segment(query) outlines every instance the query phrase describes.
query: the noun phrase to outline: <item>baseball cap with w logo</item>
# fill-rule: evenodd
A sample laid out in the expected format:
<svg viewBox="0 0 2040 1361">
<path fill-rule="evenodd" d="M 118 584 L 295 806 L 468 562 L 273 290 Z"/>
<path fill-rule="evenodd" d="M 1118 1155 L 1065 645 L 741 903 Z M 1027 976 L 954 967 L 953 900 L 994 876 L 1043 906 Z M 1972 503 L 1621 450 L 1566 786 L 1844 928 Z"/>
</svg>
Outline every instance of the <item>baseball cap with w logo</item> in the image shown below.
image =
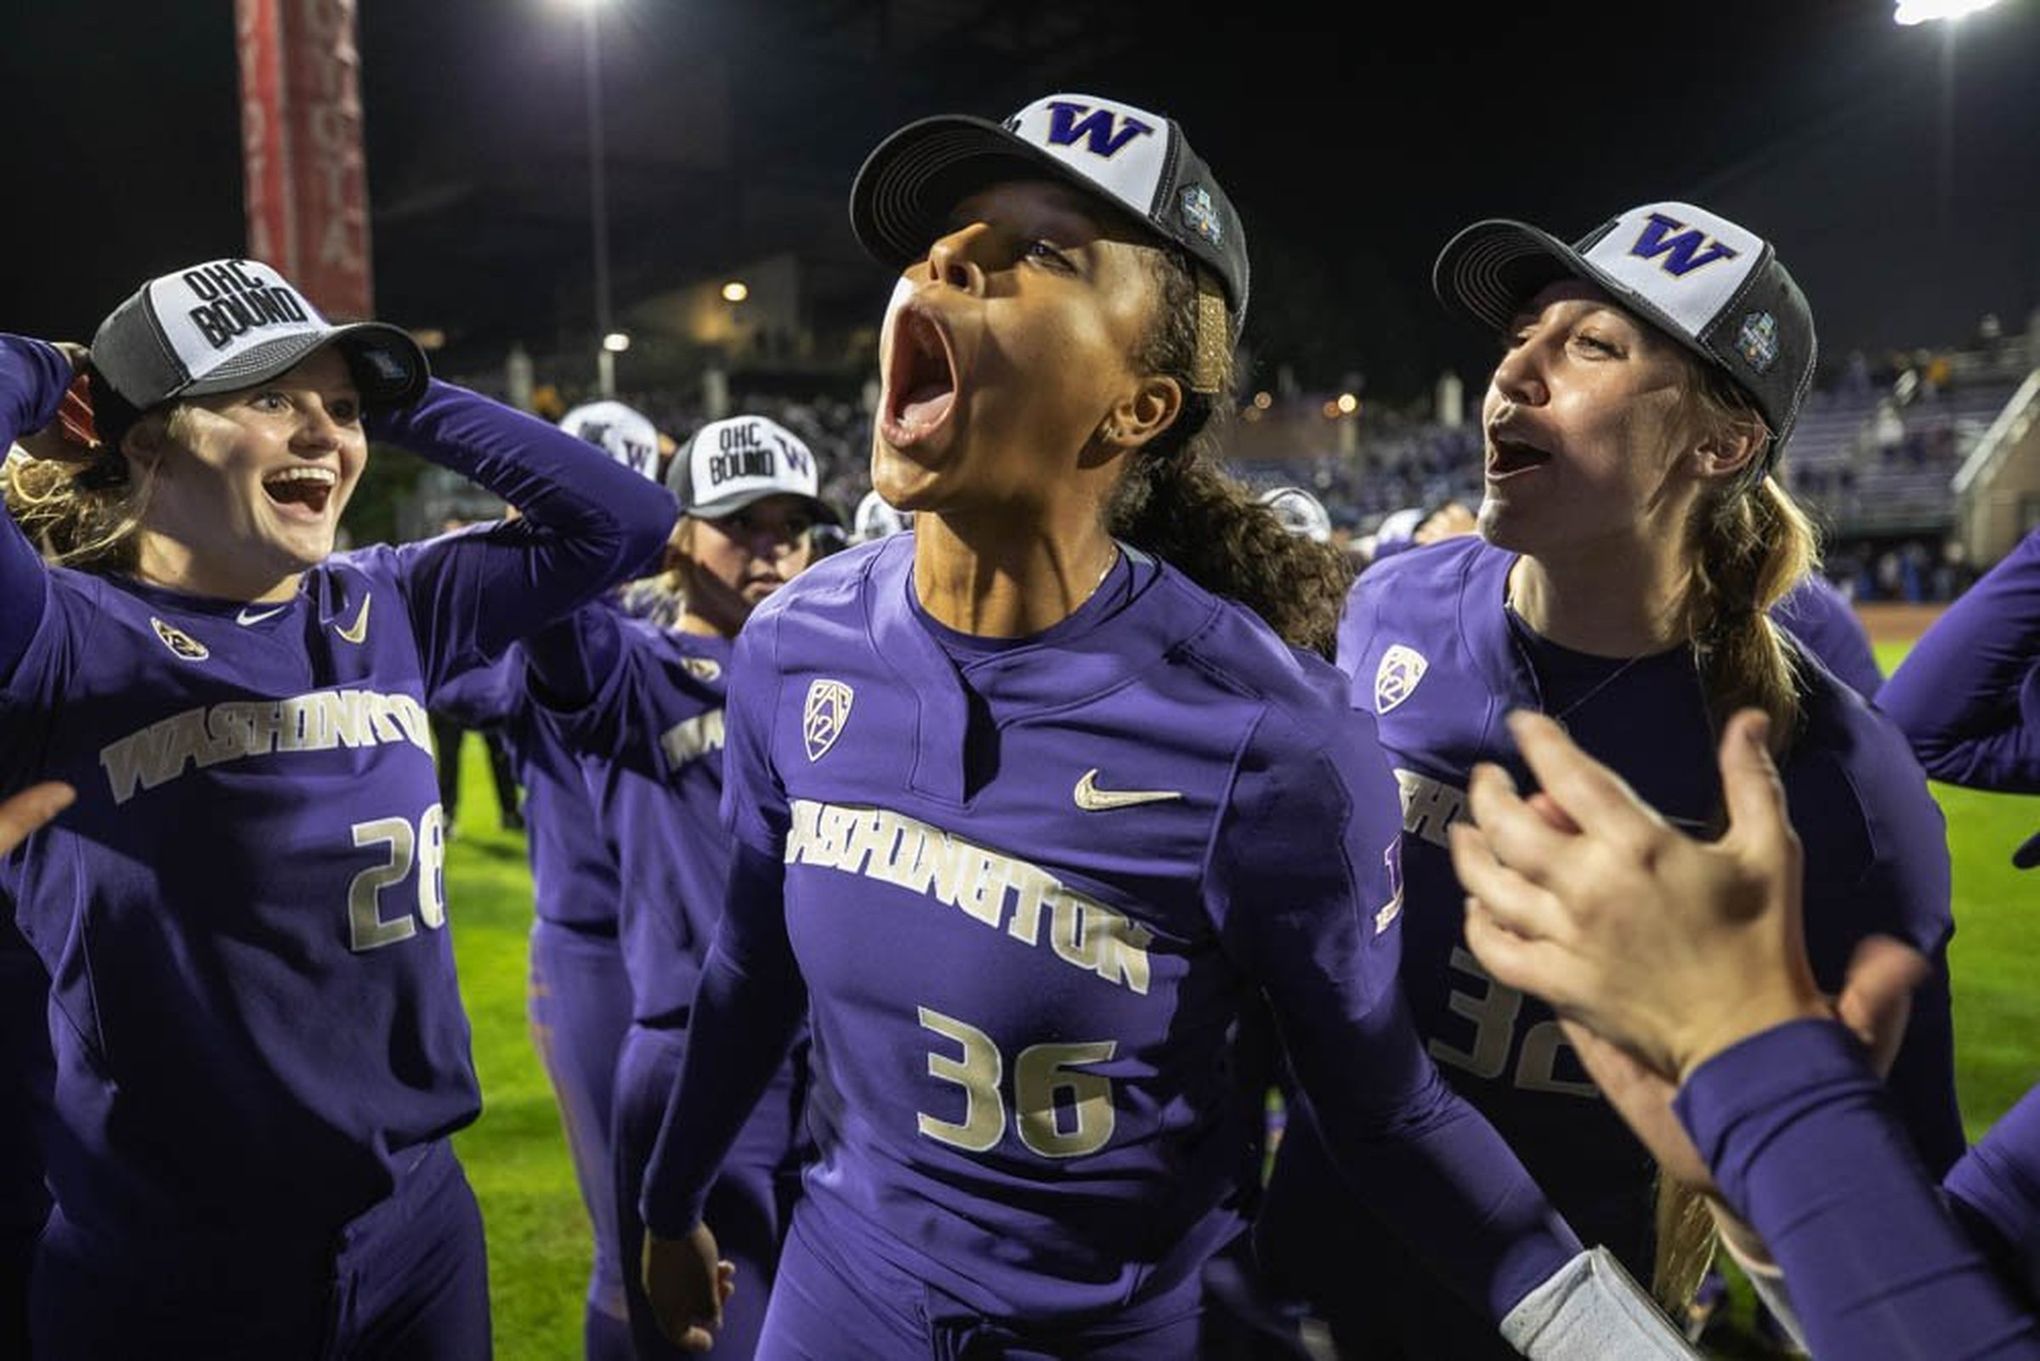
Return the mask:
<svg viewBox="0 0 2040 1361">
<path fill-rule="evenodd" d="M 422 349 L 402 329 L 376 321 L 333 325 L 278 271 L 258 261 L 224 258 L 151 279 L 103 320 L 91 343 L 93 415 L 99 436 L 114 443 L 142 412 L 171 399 L 242 390 L 284 373 L 322 346 L 335 343 L 344 352 L 366 407 L 404 406 L 425 391 L 430 371 Z"/>
<path fill-rule="evenodd" d="M 1244 317 L 1250 286 L 1244 233 L 1235 208 L 1174 120 L 1113 100 L 1082 94 L 1055 94 L 1033 101 L 1002 124 L 966 115 L 937 116 L 912 123 L 889 136 L 868 156 L 852 188 L 851 223 L 860 242 L 873 257 L 897 270 L 922 257 L 942 230 L 944 218 L 962 198 L 1000 179 L 1048 178 L 1104 199 L 1209 269 L 1223 286 L 1235 331 Z"/>
<path fill-rule="evenodd" d="M 1433 287 L 1446 306 L 1492 331 L 1506 331 L 1525 304 L 1549 284 L 1569 277 L 1587 280 L 1734 381 L 1748 395 L 1775 434 L 1767 456 L 1774 464 L 1789 435 L 1814 374 L 1818 346 L 1810 305 L 1769 242 L 1730 220 L 1690 204 L 1659 201 L 1630 209 L 1570 246 L 1536 227 L 1510 220 L 1485 220 L 1463 229 L 1445 246 L 1434 267 Z"/>
<path fill-rule="evenodd" d="M 673 461 L 667 473 L 667 486 L 678 496 L 684 515 L 720 520 L 770 495 L 789 494 L 805 500 L 820 521 L 840 525 L 840 516 L 819 494 L 819 470 L 814 456 L 806 444 L 786 428 L 763 416 L 743 415 L 705 425 Z"/>
</svg>

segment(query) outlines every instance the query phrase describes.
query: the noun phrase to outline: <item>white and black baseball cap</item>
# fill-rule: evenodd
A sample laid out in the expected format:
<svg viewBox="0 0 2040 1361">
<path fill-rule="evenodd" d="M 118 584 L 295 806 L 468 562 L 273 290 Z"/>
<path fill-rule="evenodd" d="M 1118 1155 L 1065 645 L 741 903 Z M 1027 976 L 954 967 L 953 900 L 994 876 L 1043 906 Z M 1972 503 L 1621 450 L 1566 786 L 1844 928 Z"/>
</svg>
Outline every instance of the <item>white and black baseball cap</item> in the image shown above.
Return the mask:
<svg viewBox="0 0 2040 1361">
<path fill-rule="evenodd" d="M 1492 331 L 1504 331 L 1524 304 L 1549 283 L 1572 276 L 1589 281 L 1728 376 L 1751 398 L 1775 435 L 1768 456 L 1775 463 L 1792 429 L 1814 373 L 1818 347 L 1810 305 L 1769 242 L 1731 221 L 1691 204 L 1658 201 L 1630 209 L 1569 246 L 1536 227 L 1510 220 L 1484 220 L 1462 230 L 1445 246 L 1434 267 L 1434 290 L 1446 305 Z"/>
<path fill-rule="evenodd" d="M 602 400 L 578 406 L 566 413 L 559 423 L 561 429 L 604 450 L 617 462 L 654 482 L 660 481 L 660 461 L 661 443 L 658 431 L 650 419 L 626 404 L 612 400 Z"/>
<path fill-rule="evenodd" d="M 768 496 L 790 494 L 807 501 L 819 520 L 840 525 L 840 515 L 820 496 L 817 462 L 805 442 L 769 418 L 746 415 L 715 422 L 703 427 L 674 460 L 667 474 L 667 485 L 679 499 L 684 515 L 717 520 Z"/>
<path fill-rule="evenodd" d="M 366 407 L 404 406 L 424 394 L 430 370 L 422 349 L 399 327 L 373 321 L 332 326 L 276 269 L 257 261 L 223 258 L 151 279 L 103 320 L 90 345 L 94 423 L 101 437 L 114 443 L 139 414 L 170 399 L 242 390 L 289 370 L 321 346 L 337 344 L 346 356 Z"/>
<path fill-rule="evenodd" d="M 877 490 L 865 494 L 856 508 L 852 520 L 852 540 L 861 544 L 911 530 L 913 514 L 895 509 Z"/>
<path fill-rule="evenodd" d="M 1113 100 L 1082 94 L 1054 94 L 1032 102 L 1002 124 L 966 115 L 944 115 L 916 121 L 890 135 L 867 158 L 852 187 L 851 218 L 858 241 L 879 261 L 898 270 L 922 257 L 939 234 L 945 217 L 963 197 L 1000 178 L 1050 178 L 1105 199 L 1212 271 L 1224 289 L 1235 333 L 1244 318 L 1249 294 L 1249 271 L 1244 232 L 1234 206 L 1172 119 Z"/>
<path fill-rule="evenodd" d="M 1270 488 L 1259 495 L 1258 501 L 1271 510 L 1287 532 L 1317 543 L 1329 543 L 1332 537 L 1333 526 L 1329 511 L 1315 495 L 1300 486 L 1287 485 Z"/>
</svg>

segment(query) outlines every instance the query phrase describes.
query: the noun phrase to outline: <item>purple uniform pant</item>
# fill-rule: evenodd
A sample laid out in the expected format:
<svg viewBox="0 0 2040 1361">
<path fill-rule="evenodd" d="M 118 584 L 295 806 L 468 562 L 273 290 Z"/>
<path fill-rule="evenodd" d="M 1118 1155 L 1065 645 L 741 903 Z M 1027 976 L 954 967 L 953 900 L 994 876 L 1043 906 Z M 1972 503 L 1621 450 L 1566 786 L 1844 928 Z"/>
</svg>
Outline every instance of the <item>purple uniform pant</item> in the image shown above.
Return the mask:
<svg viewBox="0 0 2040 1361">
<path fill-rule="evenodd" d="M 54 1210 L 41 1241 L 30 1287 L 30 1322 L 36 1361 L 154 1361 L 169 1357 L 203 1357 L 210 1361 L 487 1361 L 491 1351 L 486 1262 L 480 1213 L 463 1172 L 449 1145 L 435 1143 L 386 1199 L 322 1243 L 302 1243 L 256 1231 L 235 1239 L 194 1235 L 174 1239 L 120 1229 L 87 1230 Z"/>
<path fill-rule="evenodd" d="M 752 1357 L 774 1285 L 788 1214 L 797 1195 L 801 1159 L 804 1047 L 777 1075 L 740 1134 L 708 1196 L 704 1213 L 724 1258 L 736 1266 L 735 1293 L 726 1305 L 714 1355 L 731 1361 Z M 685 1055 L 686 1032 L 633 1025 L 617 1069 L 616 1117 L 618 1258 L 636 1264 L 642 1257 L 643 1225 L 637 1209 L 645 1170 Z M 637 1271 L 630 1272 L 627 1293 L 632 1333 L 639 1361 L 690 1356 L 667 1343 L 655 1324 Z"/>
<path fill-rule="evenodd" d="M 584 1346 L 589 1361 L 627 1361 L 625 1279 L 629 1272 L 614 1254 L 618 1240 L 611 1126 L 617 1068 L 631 1016 L 632 992 L 615 930 L 583 929 L 539 918 L 531 931 L 528 1018 L 534 1041 L 559 1105 L 580 1192 L 592 1224 L 594 1251 L 584 1324 Z"/>
<path fill-rule="evenodd" d="M 1082 1329 L 1032 1329 L 985 1319 L 914 1277 L 865 1252 L 845 1255 L 815 1240 L 814 1217 L 795 1212 L 755 1361 L 1189 1361 L 1199 1355 L 1198 1283 L 1195 1276 L 1169 1298 L 1141 1305 L 1145 1326 L 1105 1325 Z"/>
</svg>

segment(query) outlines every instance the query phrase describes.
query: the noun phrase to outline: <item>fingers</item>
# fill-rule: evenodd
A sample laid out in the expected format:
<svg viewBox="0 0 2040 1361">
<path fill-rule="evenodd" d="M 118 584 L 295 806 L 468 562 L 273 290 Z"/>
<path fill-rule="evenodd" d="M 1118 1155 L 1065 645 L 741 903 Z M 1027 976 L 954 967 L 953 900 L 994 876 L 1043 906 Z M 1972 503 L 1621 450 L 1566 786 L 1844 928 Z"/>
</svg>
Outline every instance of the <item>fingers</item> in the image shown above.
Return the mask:
<svg viewBox="0 0 2040 1361">
<path fill-rule="evenodd" d="M 1889 936 L 1874 935 L 1863 939 L 1853 954 L 1836 1007 L 1837 1016 L 1869 1050 L 1873 1065 L 1881 1076 L 1887 1074 L 1905 1035 L 1913 993 L 1932 975 L 1928 959 L 1910 945 Z"/>
<path fill-rule="evenodd" d="M 1499 924 L 1517 936 L 1533 939 L 1563 938 L 1569 934 L 1570 918 L 1563 904 L 1551 893 L 1496 856 L 1488 828 L 1455 823 L 1448 828 L 1451 857 L 1462 888 Z M 1536 821 L 1536 815 L 1525 809 L 1518 816 Z"/>
<path fill-rule="evenodd" d="M 1572 838 L 1554 828 L 1549 821 L 1519 798 L 1508 775 L 1498 767 L 1484 762 L 1474 768 L 1468 784 L 1468 809 L 1495 858 L 1535 883 L 1546 883 L 1568 852 Z"/>
<path fill-rule="evenodd" d="M 1764 712 L 1748 708 L 1735 714 L 1724 727 L 1718 756 L 1729 827 L 1727 838 L 1749 848 L 1766 868 L 1782 863 L 1788 842 L 1793 838 L 1782 781 L 1769 750 L 1770 719 Z"/>
<path fill-rule="evenodd" d="M 1471 898 L 1467 899 L 1464 932 L 1467 944 L 1491 976 L 1505 985 L 1542 996 L 1555 1007 L 1563 1007 L 1572 1000 L 1564 971 L 1565 957 L 1556 946 L 1515 933 L 1500 922 L 1482 900 Z"/>
<path fill-rule="evenodd" d="M 1520 710 L 1509 715 L 1508 724 L 1520 752 L 1545 792 L 1557 807 L 1589 833 L 1630 849 L 1647 845 L 1662 834 L 1666 825 L 1617 775 L 1578 748 L 1559 725 L 1541 714 Z"/>
<path fill-rule="evenodd" d="M 33 786 L 0 803 L 0 855 L 10 851 L 75 800 L 75 793 L 69 785 L 57 782 L 49 782 Z"/>
</svg>

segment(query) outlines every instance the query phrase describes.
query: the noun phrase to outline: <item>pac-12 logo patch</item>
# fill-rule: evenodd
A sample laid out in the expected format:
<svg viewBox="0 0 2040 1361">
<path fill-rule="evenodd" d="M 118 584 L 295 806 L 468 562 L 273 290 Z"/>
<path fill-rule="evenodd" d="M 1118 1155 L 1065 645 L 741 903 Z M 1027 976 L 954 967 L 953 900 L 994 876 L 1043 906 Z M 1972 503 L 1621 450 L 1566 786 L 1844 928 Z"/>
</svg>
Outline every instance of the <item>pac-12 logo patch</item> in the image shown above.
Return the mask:
<svg viewBox="0 0 2040 1361">
<path fill-rule="evenodd" d="M 1428 661 L 1423 655 L 1401 644 L 1393 644 L 1383 654 L 1374 679 L 1374 695 L 1377 713 L 1388 713 L 1409 697 L 1428 669 Z"/>
<path fill-rule="evenodd" d="M 149 622 L 159 639 L 175 655 L 188 661 L 201 661 L 210 657 L 209 648 L 184 631 L 152 615 Z"/>
<path fill-rule="evenodd" d="M 819 760 L 833 745 L 843 730 L 852 707 L 854 692 L 850 686 L 838 680 L 821 678 L 811 681 L 805 701 L 803 729 L 806 754 L 811 762 Z"/>
</svg>

